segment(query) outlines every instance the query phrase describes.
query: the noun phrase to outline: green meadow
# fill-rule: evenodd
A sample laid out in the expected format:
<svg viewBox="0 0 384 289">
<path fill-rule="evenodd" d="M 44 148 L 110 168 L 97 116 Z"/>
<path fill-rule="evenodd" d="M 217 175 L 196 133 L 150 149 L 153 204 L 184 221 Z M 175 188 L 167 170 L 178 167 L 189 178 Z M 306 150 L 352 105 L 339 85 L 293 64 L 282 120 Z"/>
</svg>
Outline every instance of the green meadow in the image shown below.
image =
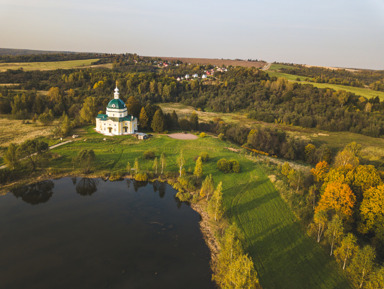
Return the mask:
<svg viewBox="0 0 384 289">
<path fill-rule="evenodd" d="M 143 153 L 148 150 L 153 150 L 158 158 L 163 151 L 167 160 L 167 171 L 177 174 L 176 158 L 182 150 L 186 161 L 186 171 L 192 173 L 195 165 L 194 158 L 202 152 L 208 152 L 210 159 L 203 167 L 204 176 L 211 173 L 216 183 L 223 181 L 225 215 L 230 221 L 236 222 L 245 235 L 245 248 L 254 261 L 262 285 L 264 289 L 305 288 L 351 288 L 333 259 L 312 239 L 307 236 L 304 229 L 300 227 L 298 220 L 280 196 L 266 174 L 265 164 L 249 160 L 243 152 L 237 153 L 230 151 L 227 147 L 239 148 L 231 144 L 213 137 L 199 138 L 195 140 L 176 140 L 164 135 L 157 135 L 147 140 L 139 141 L 129 136 L 105 137 L 96 133 L 89 127 L 79 140 L 52 150 L 56 158 L 50 164 L 53 169 L 70 172 L 77 165 L 72 162 L 73 157 L 82 149 L 94 149 L 97 158 L 95 172 L 103 174 L 125 169 L 128 161 L 133 165 L 134 160 L 138 157 L 141 170 L 152 170 L 152 160 L 143 159 Z M 240 162 L 241 172 L 237 174 L 225 174 L 217 170 L 216 163 L 220 158 L 236 159 Z"/>
</svg>

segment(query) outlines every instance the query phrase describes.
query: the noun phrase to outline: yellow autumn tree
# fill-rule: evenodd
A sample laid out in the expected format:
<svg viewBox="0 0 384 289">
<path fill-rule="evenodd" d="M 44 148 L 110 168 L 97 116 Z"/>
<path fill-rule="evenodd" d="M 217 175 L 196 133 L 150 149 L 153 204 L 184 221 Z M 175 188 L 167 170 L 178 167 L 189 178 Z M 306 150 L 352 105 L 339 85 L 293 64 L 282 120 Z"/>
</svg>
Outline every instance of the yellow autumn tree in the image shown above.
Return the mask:
<svg viewBox="0 0 384 289">
<path fill-rule="evenodd" d="M 356 198 L 352 191 L 348 185 L 336 182 L 332 182 L 327 185 L 315 210 L 315 212 L 324 211 L 328 211 L 333 210 L 341 217 L 346 217 L 351 216 L 353 212 L 353 208 L 356 201 Z"/>
<path fill-rule="evenodd" d="M 312 173 L 316 181 L 319 182 L 324 181 L 324 179 L 327 174 L 329 170 L 329 166 L 327 162 L 326 161 L 322 161 L 318 163 L 317 163 L 315 168 L 311 169 L 311 173 Z"/>
<path fill-rule="evenodd" d="M 362 222 L 359 227 L 361 232 L 366 233 L 371 230 L 374 230 L 376 234 L 380 236 L 380 237 L 384 236 L 384 185 L 380 185 L 380 186 L 372 188 L 364 192 L 364 197 L 360 209 L 361 214 Z"/>
</svg>

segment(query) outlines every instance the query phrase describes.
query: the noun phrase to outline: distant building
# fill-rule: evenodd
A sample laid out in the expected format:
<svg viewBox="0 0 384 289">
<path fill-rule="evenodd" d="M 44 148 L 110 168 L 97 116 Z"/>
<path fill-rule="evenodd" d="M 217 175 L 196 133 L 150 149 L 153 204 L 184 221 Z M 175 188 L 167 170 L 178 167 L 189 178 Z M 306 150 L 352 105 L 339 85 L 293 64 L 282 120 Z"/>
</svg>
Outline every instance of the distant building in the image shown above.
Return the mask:
<svg viewBox="0 0 384 289">
<path fill-rule="evenodd" d="M 129 114 L 128 113 L 127 108 L 125 104 L 119 97 L 119 89 L 116 87 L 114 91 L 114 98 L 108 104 L 106 110 L 106 114 L 98 114 L 96 118 L 96 131 L 105 135 L 122 135 L 131 134 L 135 133 L 138 129 L 137 118 Z"/>
<path fill-rule="evenodd" d="M 193 74 L 192 77 L 194 78 L 198 78 L 200 76 L 197 74 Z"/>
<path fill-rule="evenodd" d="M 206 73 L 205 75 L 204 73 L 202 76 L 202 79 L 206 79 L 207 77 Z"/>
<path fill-rule="evenodd" d="M 189 73 L 188 75 L 187 73 L 185 76 L 185 79 L 189 79 L 190 77 Z"/>
</svg>

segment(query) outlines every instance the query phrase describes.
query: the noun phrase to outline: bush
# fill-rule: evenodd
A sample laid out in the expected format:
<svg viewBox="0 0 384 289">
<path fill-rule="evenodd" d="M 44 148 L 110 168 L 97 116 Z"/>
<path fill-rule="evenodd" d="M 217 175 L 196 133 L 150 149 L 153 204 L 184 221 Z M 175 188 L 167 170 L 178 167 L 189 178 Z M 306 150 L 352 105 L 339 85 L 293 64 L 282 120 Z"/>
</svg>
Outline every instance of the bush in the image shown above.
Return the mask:
<svg viewBox="0 0 384 289">
<path fill-rule="evenodd" d="M 224 159 L 220 159 L 217 163 L 217 166 L 219 170 L 225 173 L 229 173 L 233 172 L 236 173 L 240 172 L 240 165 L 238 161 L 233 159 L 228 161 L 227 160 L 223 158 Z"/>
<path fill-rule="evenodd" d="M 217 168 L 221 171 L 225 173 L 229 173 L 230 171 L 230 166 L 229 162 L 225 159 L 220 159 L 217 163 Z"/>
<path fill-rule="evenodd" d="M 199 134 L 200 139 L 201 138 L 205 138 L 206 137 L 206 133 L 204 132 L 203 132 Z"/>
<path fill-rule="evenodd" d="M 154 151 L 150 150 L 148 150 L 144 152 L 143 157 L 146 159 L 153 159 L 155 158 L 155 154 Z"/>
<path fill-rule="evenodd" d="M 114 181 L 121 180 L 123 177 L 124 173 L 121 171 L 116 171 L 112 172 L 110 177 L 109 179 L 110 181 Z"/>
<path fill-rule="evenodd" d="M 139 173 L 135 175 L 134 179 L 137 181 L 145 182 L 148 181 L 148 175 L 145 173 Z"/>
<path fill-rule="evenodd" d="M 204 152 L 200 153 L 199 157 L 201 157 L 201 159 L 203 162 L 207 162 L 209 160 L 209 156 L 207 152 Z"/>
<path fill-rule="evenodd" d="M 219 139 L 222 140 L 224 139 L 224 134 L 222 133 L 221 132 L 218 136 Z"/>
</svg>

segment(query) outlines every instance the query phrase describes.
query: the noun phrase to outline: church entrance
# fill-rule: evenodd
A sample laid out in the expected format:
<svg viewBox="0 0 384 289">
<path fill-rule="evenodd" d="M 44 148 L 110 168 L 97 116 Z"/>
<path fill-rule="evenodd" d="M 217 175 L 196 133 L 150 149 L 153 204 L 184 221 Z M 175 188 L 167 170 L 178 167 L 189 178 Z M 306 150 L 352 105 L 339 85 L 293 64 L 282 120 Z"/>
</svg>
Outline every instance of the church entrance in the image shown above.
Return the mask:
<svg viewBox="0 0 384 289">
<path fill-rule="evenodd" d="M 112 133 L 112 127 L 108 127 L 109 134 L 110 133 Z"/>
<path fill-rule="evenodd" d="M 126 127 L 123 127 L 125 134 L 127 131 L 128 127 L 124 126 Z"/>
</svg>

